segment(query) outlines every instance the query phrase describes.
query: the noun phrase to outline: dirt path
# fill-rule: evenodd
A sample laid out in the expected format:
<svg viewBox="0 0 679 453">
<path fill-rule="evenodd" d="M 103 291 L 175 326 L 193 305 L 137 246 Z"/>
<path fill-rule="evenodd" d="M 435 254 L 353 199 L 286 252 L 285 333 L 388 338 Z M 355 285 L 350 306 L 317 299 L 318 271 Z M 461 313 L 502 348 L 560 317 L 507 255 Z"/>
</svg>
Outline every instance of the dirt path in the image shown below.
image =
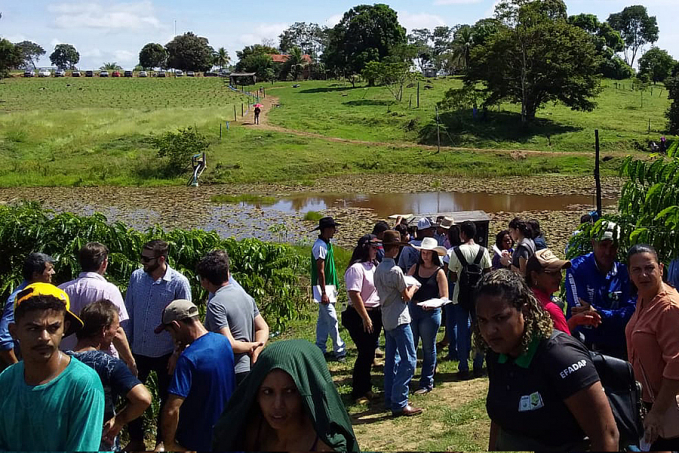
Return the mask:
<svg viewBox="0 0 679 453">
<path fill-rule="evenodd" d="M 379 142 L 340 138 L 341 137 L 331 137 L 312 132 L 286 128 L 274 125 L 269 122 L 268 115 L 271 110 L 279 105 L 279 98 L 269 95 L 265 98 L 259 100 L 263 106 L 260 115 L 260 125 L 254 125 L 254 112 L 252 108 L 246 116 L 243 125 L 250 127 L 256 127 L 260 129 L 296 135 L 299 136 L 324 140 L 332 142 L 355 144 L 369 146 L 386 146 L 400 148 L 415 148 L 432 151 L 437 151 L 437 147 L 432 145 L 426 145 L 415 143 L 393 142 Z M 569 155 L 578 156 L 582 156 L 584 152 L 551 151 L 529 150 L 520 149 L 474 148 L 441 146 L 441 150 L 446 151 L 455 151 L 503 153 L 511 154 L 514 158 L 523 158 L 529 155 L 559 155 L 564 156 Z M 607 151 L 605 155 L 622 157 L 626 156 L 630 153 L 624 152 L 617 152 Z"/>
</svg>

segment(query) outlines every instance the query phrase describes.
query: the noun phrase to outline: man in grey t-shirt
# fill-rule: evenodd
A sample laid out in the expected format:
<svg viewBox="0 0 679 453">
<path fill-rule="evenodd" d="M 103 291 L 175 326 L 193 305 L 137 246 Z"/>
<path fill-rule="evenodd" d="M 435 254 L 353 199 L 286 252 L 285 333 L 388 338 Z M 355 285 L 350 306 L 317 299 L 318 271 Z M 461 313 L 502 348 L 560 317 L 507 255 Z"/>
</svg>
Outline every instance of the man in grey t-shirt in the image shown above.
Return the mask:
<svg viewBox="0 0 679 453">
<path fill-rule="evenodd" d="M 266 343 L 269 335 L 269 327 L 259 312 L 254 299 L 240 287 L 229 283 L 229 272 L 228 255 L 224 252 L 217 254 L 213 253 L 209 254 L 198 263 L 196 271 L 200 278 L 201 286 L 215 296 L 208 302 L 205 321 L 205 326 L 208 331 L 222 334 L 229 339 L 234 353 L 236 379 L 237 385 L 246 377 Z"/>
</svg>

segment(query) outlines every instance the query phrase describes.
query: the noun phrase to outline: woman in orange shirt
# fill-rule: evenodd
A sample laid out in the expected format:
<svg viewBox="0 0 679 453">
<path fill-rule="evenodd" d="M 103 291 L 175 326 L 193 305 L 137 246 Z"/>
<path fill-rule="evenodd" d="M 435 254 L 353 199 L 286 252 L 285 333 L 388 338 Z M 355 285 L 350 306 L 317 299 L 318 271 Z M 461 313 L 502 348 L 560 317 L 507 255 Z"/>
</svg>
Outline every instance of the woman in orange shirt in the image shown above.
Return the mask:
<svg viewBox="0 0 679 453">
<path fill-rule="evenodd" d="M 630 279 L 639 292 L 635 311 L 625 330 L 629 361 L 632 363 L 636 377 L 643 385 L 643 400 L 650 409 L 644 420 L 645 442 L 652 444 L 650 450 L 679 450 L 679 437 L 669 439 L 665 437 L 662 429 L 667 411 L 672 405 L 676 405 L 676 397 L 679 392 L 679 336 L 676 331 L 679 324 L 679 294 L 674 288 L 662 282 L 663 267 L 654 248 L 648 245 L 635 245 L 629 250 L 628 257 Z"/>
</svg>

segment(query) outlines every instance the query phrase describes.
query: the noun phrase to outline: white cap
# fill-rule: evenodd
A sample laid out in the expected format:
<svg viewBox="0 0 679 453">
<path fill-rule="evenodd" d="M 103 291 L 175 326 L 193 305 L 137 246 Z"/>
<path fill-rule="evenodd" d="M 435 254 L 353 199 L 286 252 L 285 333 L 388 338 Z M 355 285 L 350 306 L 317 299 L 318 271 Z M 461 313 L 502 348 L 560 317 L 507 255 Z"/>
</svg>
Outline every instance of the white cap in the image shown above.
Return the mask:
<svg viewBox="0 0 679 453">
<path fill-rule="evenodd" d="M 612 240 L 610 241 L 619 240 L 620 236 L 620 229 L 615 222 L 609 221 L 604 222 L 605 228 L 603 233 L 599 241 Z"/>
</svg>

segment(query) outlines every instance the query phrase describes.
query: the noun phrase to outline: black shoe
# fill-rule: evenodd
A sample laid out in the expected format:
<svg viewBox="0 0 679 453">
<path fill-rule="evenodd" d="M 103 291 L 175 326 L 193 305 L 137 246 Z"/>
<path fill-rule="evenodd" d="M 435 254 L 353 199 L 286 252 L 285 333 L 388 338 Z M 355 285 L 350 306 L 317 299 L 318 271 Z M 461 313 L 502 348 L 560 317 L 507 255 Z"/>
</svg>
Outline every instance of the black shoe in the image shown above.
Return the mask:
<svg viewBox="0 0 679 453">
<path fill-rule="evenodd" d="M 471 377 L 469 370 L 459 370 L 456 374 L 456 378 L 458 381 L 469 380 Z"/>
<path fill-rule="evenodd" d="M 483 369 L 475 369 L 474 368 L 473 373 L 474 378 L 481 378 L 487 376 L 487 372 Z"/>
</svg>

